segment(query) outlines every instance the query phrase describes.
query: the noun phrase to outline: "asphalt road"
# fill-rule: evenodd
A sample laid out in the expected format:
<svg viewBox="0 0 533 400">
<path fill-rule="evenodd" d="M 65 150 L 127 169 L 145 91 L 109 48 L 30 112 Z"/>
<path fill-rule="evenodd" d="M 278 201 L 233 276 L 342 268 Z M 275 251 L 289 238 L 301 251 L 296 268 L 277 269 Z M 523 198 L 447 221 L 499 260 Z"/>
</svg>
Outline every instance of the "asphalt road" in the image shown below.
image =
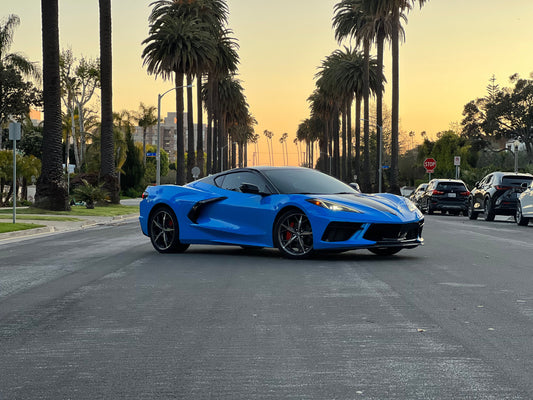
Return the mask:
<svg viewBox="0 0 533 400">
<path fill-rule="evenodd" d="M 185 254 L 163 255 L 156 253 L 135 222 L 71 232 L 0 245 L 0 399 L 459 399 L 533 399 L 533 226 L 519 227 L 509 222 L 469 221 L 466 217 L 426 216 L 424 247 L 381 258 L 363 250 L 298 262 L 282 259 L 274 249 L 247 251 L 232 247 L 192 246 Z"/>
</svg>

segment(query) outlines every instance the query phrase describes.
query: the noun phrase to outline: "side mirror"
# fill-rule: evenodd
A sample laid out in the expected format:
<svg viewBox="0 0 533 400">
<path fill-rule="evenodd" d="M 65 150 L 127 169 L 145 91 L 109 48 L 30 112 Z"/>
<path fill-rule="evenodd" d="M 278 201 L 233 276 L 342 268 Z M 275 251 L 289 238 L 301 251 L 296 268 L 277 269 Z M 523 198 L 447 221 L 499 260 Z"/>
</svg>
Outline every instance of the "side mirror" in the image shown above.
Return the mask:
<svg viewBox="0 0 533 400">
<path fill-rule="evenodd" d="M 256 185 L 247 183 L 243 183 L 239 188 L 242 193 L 255 194 L 260 194 L 259 188 Z"/>
<path fill-rule="evenodd" d="M 521 188 L 523 189 L 527 189 L 529 187 L 529 183 L 527 182 L 522 182 L 521 184 Z"/>
<path fill-rule="evenodd" d="M 360 192 L 361 192 L 360 188 L 358 184 L 359 183 L 353 182 L 348 185 L 357 191 Z"/>
</svg>

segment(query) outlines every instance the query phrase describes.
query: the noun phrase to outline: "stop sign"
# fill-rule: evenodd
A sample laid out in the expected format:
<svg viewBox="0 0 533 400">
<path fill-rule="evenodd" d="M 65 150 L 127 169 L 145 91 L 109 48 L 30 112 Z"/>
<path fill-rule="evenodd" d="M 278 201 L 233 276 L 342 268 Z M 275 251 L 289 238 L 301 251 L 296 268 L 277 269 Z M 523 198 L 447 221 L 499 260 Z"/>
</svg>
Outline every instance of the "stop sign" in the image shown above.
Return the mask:
<svg viewBox="0 0 533 400">
<path fill-rule="evenodd" d="M 424 168 L 425 168 L 427 173 L 433 173 L 434 170 L 436 166 L 436 162 L 435 160 L 431 158 L 427 158 L 424 162 Z"/>
</svg>

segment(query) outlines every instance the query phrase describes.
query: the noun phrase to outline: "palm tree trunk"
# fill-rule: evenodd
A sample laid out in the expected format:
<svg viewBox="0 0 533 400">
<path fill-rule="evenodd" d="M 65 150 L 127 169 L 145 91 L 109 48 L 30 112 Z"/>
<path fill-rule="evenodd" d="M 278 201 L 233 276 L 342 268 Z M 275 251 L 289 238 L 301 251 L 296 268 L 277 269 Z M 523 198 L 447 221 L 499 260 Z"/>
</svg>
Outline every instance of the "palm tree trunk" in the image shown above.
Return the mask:
<svg viewBox="0 0 533 400">
<path fill-rule="evenodd" d="M 183 86 L 184 74 L 177 71 L 175 71 L 175 86 L 177 87 L 176 92 L 176 143 L 177 150 L 176 157 L 176 185 L 185 185 L 185 160 L 184 137 L 184 114 Z"/>
<path fill-rule="evenodd" d="M 370 179 L 371 172 L 370 165 L 370 148 L 369 139 L 370 135 L 369 128 L 369 117 L 370 119 L 369 110 L 369 71 L 370 49 L 370 44 L 368 39 L 364 39 L 364 71 L 363 80 L 364 118 L 364 154 L 362 184 L 363 189 L 366 193 L 371 190 Z"/>
<path fill-rule="evenodd" d="M 376 147 L 376 186 L 375 191 L 377 192 L 379 188 L 379 178 L 380 174 L 379 171 L 382 166 L 379 163 L 379 156 L 382 151 L 382 138 L 381 138 L 383 131 L 383 114 L 382 107 L 383 93 L 382 89 L 384 81 L 383 74 L 383 67 L 384 35 L 380 30 L 377 40 L 377 56 L 378 78 L 378 86 L 376 94 L 376 122 L 378 127 L 376 130 L 377 134 Z"/>
<path fill-rule="evenodd" d="M 352 101 L 351 98 L 346 107 L 347 121 L 347 180 L 352 183 L 353 179 L 353 175 L 352 156 L 352 131 L 351 126 L 352 122 L 351 113 Z"/>
<path fill-rule="evenodd" d="M 399 40 L 400 18 L 400 11 L 398 7 L 394 7 L 393 12 L 392 45 L 392 109 L 391 132 L 391 192 L 393 193 L 400 194 L 398 179 L 399 136 Z"/>
<path fill-rule="evenodd" d="M 111 203 L 116 204 L 120 203 L 118 178 L 115 172 L 114 149 L 113 120 L 112 95 L 112 55 L 111 18 L 111 0 L 99 0 L 100 24 L 100 51 L 101 85 L 101 156 L 100 177 L 104 182 L 104 189 L 109 193 Z"/>
<path fill-rule="evenodd" d="M 355 174 L 357 175 L 357 179 L 361 182 L 361 144 L 360 146 L 361 140 L 361 105 L 362 97 L 358 95 L 356 99 L 356 105 L 355 116 L 356 120 L 355 137 L 356 141 L 355 148 Z"/>
<path fill-rule="evenodd" d="M 200 169 L 199 177 L 204 177 L 204 141 L 203 118 L 202 85 L 202 74 L 198 74 L 197 79 L 197 118 L 197 150 L 196 148 L 197 165 Z"/>
<path fill-rule="evenodd" d="M 69 210 L 68 194 L 63 177 L 62 162 L 62 129 L 59 57 L 59 35 L 58 0 L 41 0 L 43 63 L 43 94 L 45 118 L 43 132 L 42 161 L 41 174 L 37 181 L 35 201 L 36 207 L 52 210 Z"/>
<path fill-rule="evenodd" d="M 340 176 L 341 180 L 346 180 L 347 174 L 347 125 L 346 127 L 347 119 L 346 111 L 347 109 L 346 105 L 343 101 L 342 108 L 342 161 L 341 165 L 342 165 Z"/>
<path fill-rule="evenodd" d="M 190 182 L 193 180 L 192 173 L 192 168 L 196 165 L 195 148 L 195 136 L 194 127 L 193 108 L 192 83 L 192 76 L 189 74 L 187 74 L 187 116 L 187 135 L 188 139 L 187 148 L 187 169 L 186 171 L 187 181 Z"/>
</svg>

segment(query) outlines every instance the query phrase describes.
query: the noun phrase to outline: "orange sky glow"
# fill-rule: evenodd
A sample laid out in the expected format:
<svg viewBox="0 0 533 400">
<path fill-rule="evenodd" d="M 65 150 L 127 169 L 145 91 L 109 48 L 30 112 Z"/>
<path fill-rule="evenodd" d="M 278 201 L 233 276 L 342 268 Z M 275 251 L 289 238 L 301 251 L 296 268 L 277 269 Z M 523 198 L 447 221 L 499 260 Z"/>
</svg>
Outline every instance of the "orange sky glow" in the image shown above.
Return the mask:
<svg viewBox="0 0 533 400">
<path fill-rule="evenodd" d="M 450 129 L 461 122 L 463 106 L 474 98 L 484 96 L 490 78 L 494 75 L 500 87 L 509 86 L 508 76 L 517 73 L 526 78 L 533 70 L 533 45 L 529 22 L 533 16 L 533 2 L 529 0 L 514 0 L 507 2 L 499 0 L 429 0 L 420 10 L 417 5 L 408 15 L 406 38 L 400 49 L 400 127 L 403 132 L 415 131 L 415 140 L 420 141 L 420 133 L 425 130 L 434 139 L 437 132 Z M 261 134 L 259 163 L 268 163 L 266 139 L 262 134 L 265 129 L 274 132 L 273 147 L 277 166 L 283 163 L 283 153 L 279 138 L 286 131 L 289 135 L 287 148 L 291 165 L 297 164 L 297 148 L 293 142 L 299 122 L 309 117 L 307 98 L 315 87 L 314 76 L 322 60 L 340 46 L 335 40 L 331 23 L 334 6 L 339 0 L 226 0 L 230 10 L 229 25 L 239 43 L 240 66 L 239 75 L 252 113 L 257 120 L 256 133 Z M 157 106 L 157 95 L 171 88 L 173 83 L 148 76 L 141 60 L 142 42 L 147 35 L 150 1 L 112 0 L 113 26 L 114 110 L 138 110 L 140 102 Z M 60 0 L 60 41 L 62 48 L 70 47 L 76 56 L 97 57 L 99 53 L 98 22 L 98 2 Z M 13 13 L 20 17 L 21 25 L 16 29 L 11 51 L 21 52 L 33 61 L 42 62 L 40 3 L 33 0 L 2 0 L 0 20 Z M 174 110 L 173 96 L 163 98 L 162 114 Z M 385 54 L 385 72 L 390 83 L 390 53 Z M 390 106 L 391 88 L 387 85 L 384 98 L 386 105 Z M 248 163 L 252 163 L 252 145 Z"/>
</svg>

